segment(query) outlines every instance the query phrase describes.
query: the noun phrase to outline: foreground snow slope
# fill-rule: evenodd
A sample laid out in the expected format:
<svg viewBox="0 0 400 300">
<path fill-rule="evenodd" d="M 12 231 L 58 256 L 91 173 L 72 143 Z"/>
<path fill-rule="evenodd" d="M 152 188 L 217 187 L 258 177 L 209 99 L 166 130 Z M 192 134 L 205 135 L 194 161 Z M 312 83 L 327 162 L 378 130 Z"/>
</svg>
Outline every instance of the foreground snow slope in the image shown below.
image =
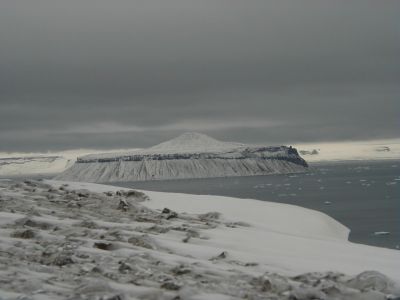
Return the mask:
<svg viewBox="0 0 400 300">
<path fill-rule="evenodd" d="M 197 133 L 185 133 L 178 137 L 150 148 L 144 150 L 122 153 L 86 155 L 78 158 L 73 166 L 54 179 L 62 180 L 92 182 L 105 182 L 176 179 L 181 178 L 195 178 L 261 175 L 279 173 L 303 172 L 307 167 L 307 163 L 302 159 L 294 148 L 284 146 L 268 147 L 218 141 L 205 135 Z"/>
<path fill-rule="evenodd" d="M 227 228 L 216 228 L 207 232 L 211 240 L 194 244 L 175 245 L 166 242 L 169 248 L 188 253 L 193 256 L 204 259 L 215 253 L 215 249 L 228 251 L 234 259 L 245 261 L 255 261 L 264 265 L 267 269 L 292 274 L 314 271 L 336 271 L 354 274 L 367 270 L 378 270 L 390 276 L 400 282 L 400 251 L 352 243 L 347 240 L 349 230 L 341 224 L 323 213 L 291 205 L 249 199 L 245 199 L 217 196 L 142 191 L 151 199 L 142 204 L 153 209 L 162 209 L 166 207 L 181 213 L 194 213 L 199 214 L 215 211 L 220 213 L 227 221 L 248 223 L 251 227 Z M 71 183 L 72 188 L 82 188 L 94 191 L 122 190 L 118 187 L 86 183 Z M 49 181 L 54 185 L 58 181 Z"/>
<path fill-rule="evenodd" d="M 352 244 L 346 241 L 348 230 L 340 224 L 323 214 L 293 206 L 258 201 L 221 197 L 145 192 L 93 184 L 50 181 L 14 181 L 0 180 L 0 299 L 88 299 L 92 300 L 167 299 L 275 299 L 374 300 L 395 299 L 400 296 L 399 255 L 397 251 Z"/>
</svg>

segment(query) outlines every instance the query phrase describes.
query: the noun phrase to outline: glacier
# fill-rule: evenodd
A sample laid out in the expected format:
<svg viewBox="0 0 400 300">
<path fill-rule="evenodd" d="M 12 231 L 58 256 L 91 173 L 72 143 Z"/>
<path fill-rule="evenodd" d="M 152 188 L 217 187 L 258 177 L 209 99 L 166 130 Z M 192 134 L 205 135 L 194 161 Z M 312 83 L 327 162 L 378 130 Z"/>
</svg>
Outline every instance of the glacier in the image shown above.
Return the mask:
<svg viewBox="0 0 400 300">
<path fill-rule="evenodd" d="M 149 148 L 135 151 L 98 154 L 92 154 L 78 157 L 74 165 L 55 177 L 58 180 L 94 182 L 112 182 L 179 179 L 236 176 L 245 176 L 275 174 L 303 172 L 308 168 L 306 161 L 300 156 L 296 149 L 290 146 L 274 146 L 252 145 L 219 141 L 206 135 L 198 133 L 184 133 L 178 137 Z"/>
</svg>

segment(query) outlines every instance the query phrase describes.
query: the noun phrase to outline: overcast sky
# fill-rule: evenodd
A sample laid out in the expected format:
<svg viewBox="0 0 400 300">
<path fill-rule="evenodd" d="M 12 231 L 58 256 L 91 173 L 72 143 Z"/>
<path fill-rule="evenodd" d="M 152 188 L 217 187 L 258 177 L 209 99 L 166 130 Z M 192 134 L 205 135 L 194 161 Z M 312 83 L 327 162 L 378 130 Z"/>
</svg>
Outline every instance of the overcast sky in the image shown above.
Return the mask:
<svg viewBox="0 0 400 300">
<path fill-rule="evenodd" d="M 67 0 L 1 0 L 0 6 L 0 151 L 45 151 L 88 147 L 101 149 L 148 146 L 187 131 L 199 131 L 224 140 L 271 144 L 370 139 L 400 137 L 400 1 L 336 0 L 317 1 L 219 0 L 137 0 Z"/>
</svg>

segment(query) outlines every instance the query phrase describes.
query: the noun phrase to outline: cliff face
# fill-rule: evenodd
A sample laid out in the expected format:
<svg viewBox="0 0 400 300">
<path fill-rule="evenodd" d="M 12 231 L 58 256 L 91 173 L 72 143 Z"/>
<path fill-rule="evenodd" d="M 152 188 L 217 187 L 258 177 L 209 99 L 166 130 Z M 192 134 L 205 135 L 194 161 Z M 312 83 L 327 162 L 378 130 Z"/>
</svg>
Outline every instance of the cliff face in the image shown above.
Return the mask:
<svg viewBox="0 0 400 300">
<path fill-rule="evenodd" d="M 100 182 L 133 181 L 215 177 L 261 175 L 283 173 L 304 172 L 308 165 L 299 155 L 296 149 L 284 146 L 270 147 L 221 142 L 204 135 L 195 133 L 186 133 L 176 138 L 145 150 L 126 153 L 121 153 L 90 155 L 78 158 L 75 164 L 64 172 L 56 177 L 56 179 L 75 181 Z"/>
</svg>

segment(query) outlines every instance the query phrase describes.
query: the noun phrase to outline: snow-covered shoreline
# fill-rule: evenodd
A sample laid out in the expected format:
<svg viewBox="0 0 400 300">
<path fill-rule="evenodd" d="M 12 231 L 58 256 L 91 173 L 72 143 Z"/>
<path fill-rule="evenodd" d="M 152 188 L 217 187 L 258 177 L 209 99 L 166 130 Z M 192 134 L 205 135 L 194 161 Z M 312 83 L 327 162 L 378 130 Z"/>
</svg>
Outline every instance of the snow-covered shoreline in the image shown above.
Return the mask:
<svg viewBox="0 0 400 300">
<path fill-rule="evenodd" d="M 400 251 L 355 244 L 347 241 L 348 229 L 324 214 L 295 206 L 236 198 L 141 191 L 88 183 L 49 181 L 40 182 L 32 181 L 21 182 L 1 181 L 0 260 L 1 296 L 11 300 L 26 294 L 29 299 L 178 299 L 239 299 L 312 299 L 384 299 L 393 294 L 400 295 Z"/>
</svg>

